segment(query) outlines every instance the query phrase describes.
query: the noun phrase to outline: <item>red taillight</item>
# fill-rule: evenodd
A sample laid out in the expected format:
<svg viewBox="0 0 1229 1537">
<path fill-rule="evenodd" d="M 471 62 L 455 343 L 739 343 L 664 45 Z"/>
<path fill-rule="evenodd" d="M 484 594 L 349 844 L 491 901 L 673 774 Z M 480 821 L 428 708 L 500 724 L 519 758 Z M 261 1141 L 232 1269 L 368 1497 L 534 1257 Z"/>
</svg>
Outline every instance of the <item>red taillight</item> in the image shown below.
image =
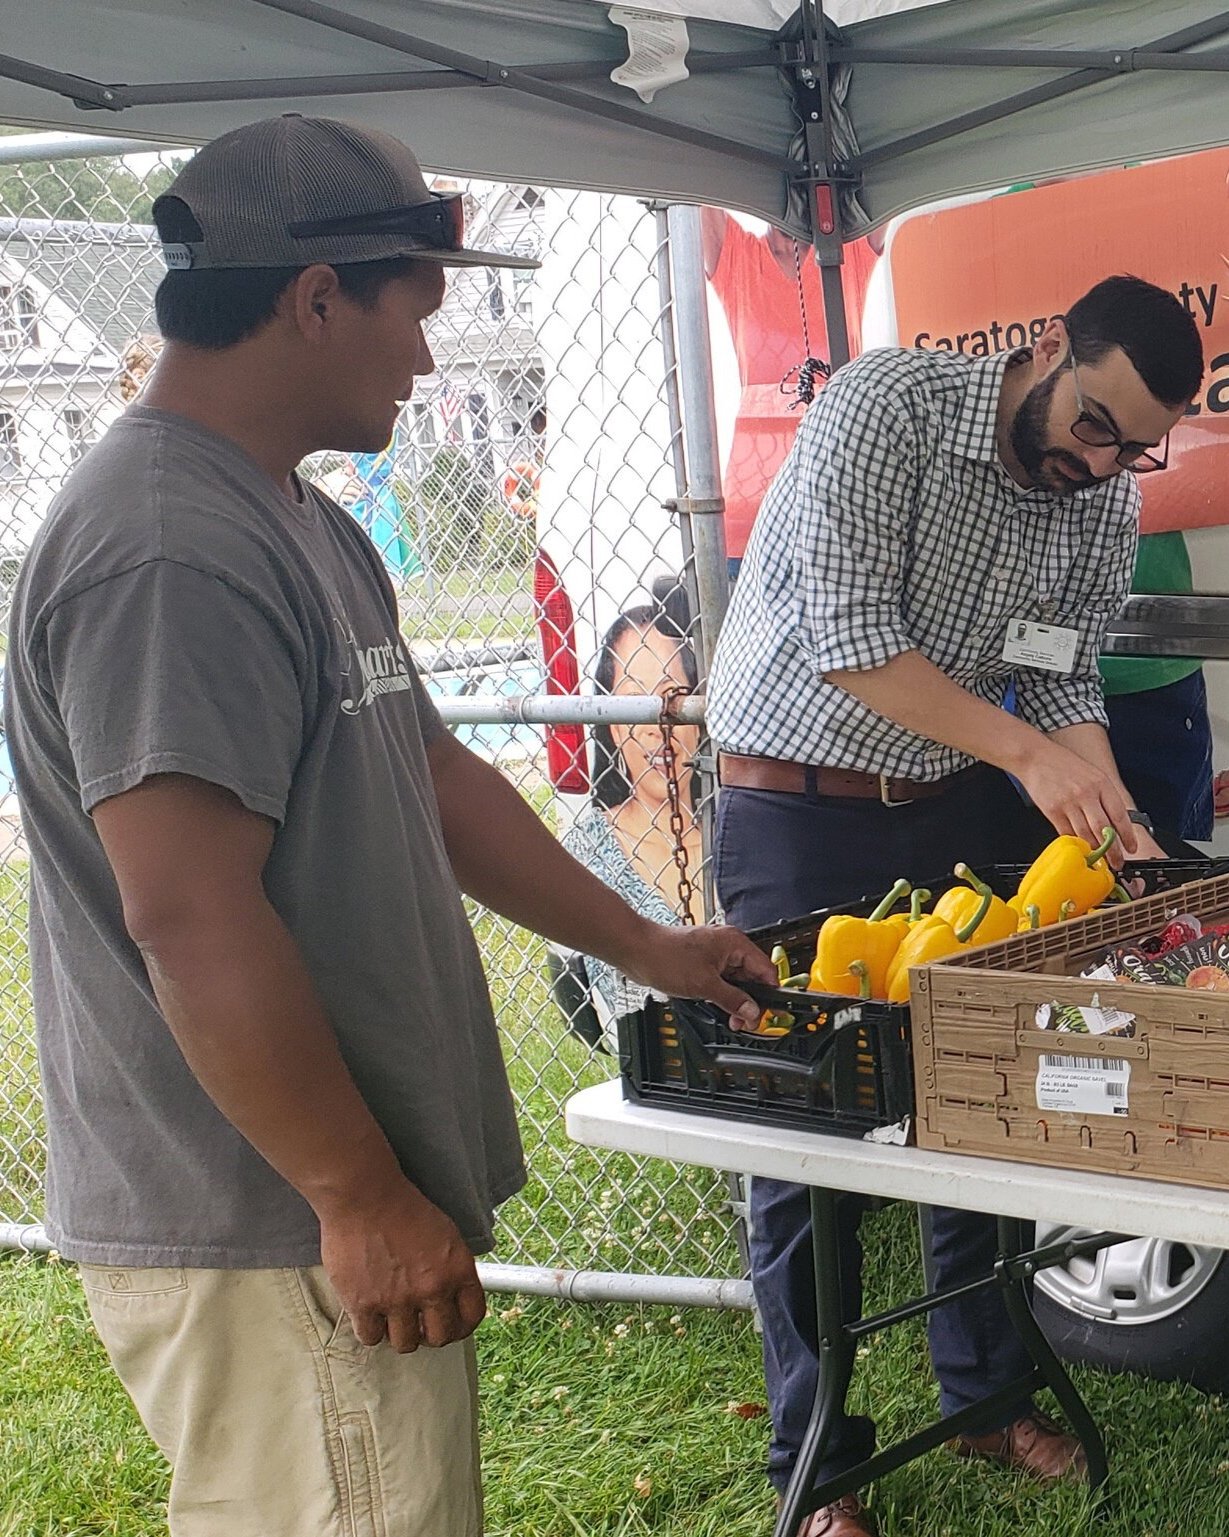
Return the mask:
<svg viewBox="0 0 1229 1537">
<path fill-rule="evenodd" d="M 553 562 L 545 551 L 539 550 L 535 560 L 533 592 L 536 617 L 546 675 L 546 692 L 551 695 L 579 695 L 579 673 L 572 606 Z M 589 786 L 584 730 L 580 724 L 548 726 L 546 733 L 548 775 L 554 788 L 563 793 L 588 794 Z"/>
</svg>

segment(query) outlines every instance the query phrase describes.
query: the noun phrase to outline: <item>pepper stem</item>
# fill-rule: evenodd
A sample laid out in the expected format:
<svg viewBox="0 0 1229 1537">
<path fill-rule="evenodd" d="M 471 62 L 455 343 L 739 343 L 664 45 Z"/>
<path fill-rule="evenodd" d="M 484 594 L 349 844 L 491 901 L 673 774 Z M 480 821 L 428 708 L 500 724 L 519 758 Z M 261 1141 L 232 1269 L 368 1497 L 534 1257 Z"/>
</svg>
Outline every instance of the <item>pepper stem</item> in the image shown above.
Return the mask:
<svg viewBox="0 0 1229 1537">
<path fill-rule="evenodd" d="M 1068 899 L 1061 904 L 1059 910 L 1059 921 L 1063 922 L 1067 921 L 1075 915 L 1077 904 L 1074 900 Z"/>
<path fill-rule="evenodd" d="M 1034 931 L 1040 928 L 1040 907 L 1036 904 L 1029 904 L 1024 911 L 1029 923 L 1029 931 Z"/>
<path fill-rule="evenodd" d="M 770 956 L 770 961 L 777 968 L 778 981 L 781 986 L 785 985 L 790 974 L 789 961 L 784 947 L 778 944 L 773 947 Z"/>
<path fill-rule="evenodd" d="M 869 921 L 876 922 L 886 918 L 897 901 L 910 894 L 911 886 L 907 880 L 900 878 L 871 913 Z"/>
<path fill-rule="evenodd" d="M 962 944 L 966 944 L 970 941 L 989 911 L 992 899 L 992 893 L 989 887 L 983 883 L 978 906 L 971 918 L 960 928 L 955 931 L 957 940 Z"/>
<path fill-rule="evenodd" d="M 990 888 L 965 863 L 961 862 L 954 866 L 953 873 L 957 878 L 963 880 L 975 891 L 980 895 Z"/>
<path fill-rule="evenodd" d="M 929 890 L 918 888 L 913 890 L 911 897 L 910 916 L 910 924 L 914 924 L 921 920 L 922 914 L 921 909 L 930 899 L 932 894 Z"/>
<path fill-rule="evenodd" d="M 1109 894 L 1109 899 L 1122 903 L 1128 903 L 1133 900 L 1129 892 L 1117 881 Z"/>
<path fill-rule="evenodd" d="M 1108 826 L 1102 829 L 1102 842 L 1085 857 L 1085 862 L 1088 868 L 1092 869 L 1106 854 L 1116 839 L 1116 833 L 1113 828 Z"/>
<path fill-rule="evenodd" d="M 848 969 L 851 974 L 859 979 L 859 998 L 863 1000 L 869 1000 L 871 996 L 871 982 L 869 968 L 864 960 L 856 960 L 851 962 Z"/>
</svg>

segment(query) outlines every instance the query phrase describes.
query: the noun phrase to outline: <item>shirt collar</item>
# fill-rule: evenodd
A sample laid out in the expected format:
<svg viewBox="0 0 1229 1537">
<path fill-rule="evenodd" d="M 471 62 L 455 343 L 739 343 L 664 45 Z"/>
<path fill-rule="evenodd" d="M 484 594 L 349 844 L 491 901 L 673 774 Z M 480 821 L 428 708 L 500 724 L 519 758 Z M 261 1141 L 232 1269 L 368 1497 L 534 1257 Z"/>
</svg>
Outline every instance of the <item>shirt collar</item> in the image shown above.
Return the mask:
<svg viewBox="0 0 1229 1537">
<path fill-rule="evenodd" d="M 953 451 L 963 457 L 988 464 L 1000 464 L 996 436 L 998 403 L 1007 369 L 1013 361 L 1027 357 L 1026 351 L 996 353 L 986 358 L 972 361 L 959 414 L 948 435 L 948 444 Z"/>
<path fill-rule="evenodd" d="M 1009 483 L 1017 500 L 1030 499 L 1059 507 L 1082 502 L 1098 492 L 1104 484 L 1087 487 L 1061 498 L 1041 487 L 1020 488 L 1004 466 L 998 452 L 997 439 L 997 409 L 1007 369 L 1013 362 L 1026 360 L 1029 354 L 1026 348 L 1010 352 L 1002 352 L 972 361 L 959 415 L 948 433 L 946 441 L 951 450 L 963 457 L 994 466 Z"/>
</svg>

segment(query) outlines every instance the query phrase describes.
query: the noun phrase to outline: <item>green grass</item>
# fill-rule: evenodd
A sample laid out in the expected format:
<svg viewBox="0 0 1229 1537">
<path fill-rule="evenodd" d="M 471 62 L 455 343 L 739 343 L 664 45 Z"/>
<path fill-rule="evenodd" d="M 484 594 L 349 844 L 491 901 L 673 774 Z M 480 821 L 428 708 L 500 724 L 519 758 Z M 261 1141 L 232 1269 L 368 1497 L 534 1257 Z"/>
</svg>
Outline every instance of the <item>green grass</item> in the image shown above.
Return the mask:
<svg viewBox="0 0 1229 1537">
<path fill-rule="evenodd" d="M 730 1410 L 764 1402 L 757 1339 L 748 1317 L 704 1312 L 568 1305 L 493 1296 L 490 1317 L 480 1332 L 488 1537 L 754 1537 L 771 1531 L 771 1498 L 760 1473 L 768 1432 L 764 1415 L 744 1419 Z M 72 1267 L 11 1256 L 0 1271 L 0 1537 L 151 1537 L 160 1533 L 167 1476 L 94 1342 Z M 1229 1466 L 1223 1405 L 1189 1389 L 1081 1372 L 1079 1383 L 1107 1434 L 1115 1475 L 1109 1492 L 1092 1500 L 1080 1488 L 1041 1489 L 996 1469 L 962 1464 L 938 1452 L 884 1479 L 874 1492 L 883 1537 L 1215 1537 L 1229 1529 Z M 870 1344 L 860 1364 L 854 1406 L 874 1405 L 884 1434 L 898 1435 L 913 1427 L 935 1408 L 920 1328 L 911 1324 Z M 910 1212 L 895 1207 L 868 1221 L 868 1276 L 906 1287 L 918 1279 Z M 881 1287 L 872 1283 L 872 1306 L 887 1300 Z"/>
<path fill-rule="evenodd" d="M 454 567 L 442 573 L 410 577 L 403 582 L 399 596 L 403 632 L 409 641 L 437 644 L 456 644 L 497 639 L 528 639 L 534 634 L 531 612 L 532 573 L 528 565 L 517 563 L 481 569 Z"/>
</svg>

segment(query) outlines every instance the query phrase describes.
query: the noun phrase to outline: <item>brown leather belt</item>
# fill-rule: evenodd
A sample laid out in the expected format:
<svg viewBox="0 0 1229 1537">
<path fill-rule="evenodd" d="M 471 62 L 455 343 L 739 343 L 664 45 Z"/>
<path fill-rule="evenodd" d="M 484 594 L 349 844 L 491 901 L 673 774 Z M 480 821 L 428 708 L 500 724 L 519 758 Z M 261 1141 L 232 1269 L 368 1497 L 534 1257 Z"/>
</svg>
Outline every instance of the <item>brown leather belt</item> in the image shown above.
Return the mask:
<svg viewBox="0 0 1229 1537">
<path fill-rule="evenodd" d="M 916 800 L 942 795 L 979 771 L 983 765 L 974 764 L 938 780 L 922 782 L 820 765 L 811 765 L 771 758 L 739 755 L 720 752 L 718 756 L 719 781 L 723 786 L 771 791 L 781 793 L 878 800 L 886 806 L 901 806 Z"/>
</svg>

